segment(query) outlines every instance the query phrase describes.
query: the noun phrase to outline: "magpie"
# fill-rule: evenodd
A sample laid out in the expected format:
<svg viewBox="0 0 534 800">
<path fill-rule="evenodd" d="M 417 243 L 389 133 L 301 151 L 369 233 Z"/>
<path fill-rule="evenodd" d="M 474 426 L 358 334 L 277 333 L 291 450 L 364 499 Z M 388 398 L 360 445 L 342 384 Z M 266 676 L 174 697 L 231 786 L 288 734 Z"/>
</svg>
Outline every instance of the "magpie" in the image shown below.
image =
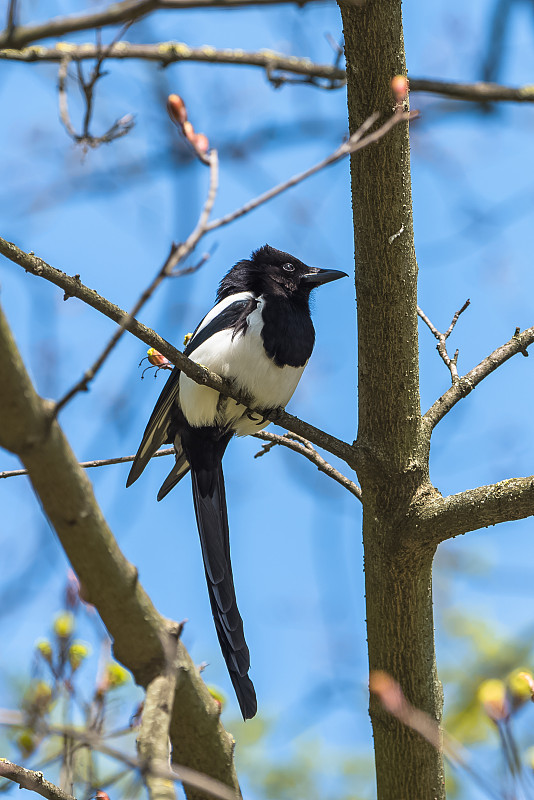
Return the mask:
<svg viewBox="0 0 534 800">
<path fill-rule="evenodd" d="M 313 350 L 315 333 L 310 314 L 309 299 L 313 288 L 348 275 L 341 271 L 309 267 L 290 254 L 265 245 L 252 253 L 250 260 L 239 261 L 222 279 L 216 297 L 216 303 L 199 324 L 184 349 L 185 355 L 231 381 L 238 392 L 247 397 L 252 412 L 246 407 L 208 387 L 199 385 L 175 367 L 163 389 L 149 420 L 127 480 L 128 487 L 140 476 L 148 462 L 163 443 L 174 444 L 175 464 L 156 495 L 159 502 L 191 469 L 193 498 L 212 613 L 219 642 L 244 719 L 252 718 L 257 710 L 255 690 L 249 677 L 250 657 L 236 600 L 230 557 L 229 532 L 222 465 L 222 457 L 231 438 L 255 433 L 268 425 L 268 412 L 286 405 L 292 396 Z"/>
</svg>

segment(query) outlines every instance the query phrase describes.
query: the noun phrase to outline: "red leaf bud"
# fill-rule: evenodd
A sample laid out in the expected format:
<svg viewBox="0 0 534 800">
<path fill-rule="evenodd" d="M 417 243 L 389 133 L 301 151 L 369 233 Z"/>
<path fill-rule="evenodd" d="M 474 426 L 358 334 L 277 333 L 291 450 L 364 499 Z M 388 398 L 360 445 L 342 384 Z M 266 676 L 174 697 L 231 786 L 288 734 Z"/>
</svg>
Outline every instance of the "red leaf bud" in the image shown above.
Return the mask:
<svg viewBox="0 0 534 800">
<path fill-rule="evenodd" d="M 168 112 L 171 119 L 181 125 L 185 123 L 187 119 L 187 111 L 184 103 L 181 97 L 175 93 L 168 96 L 167 107 Z"/>
<path fill-rule="evenodd" d="M 194 136 L 194 140 L 193 142 L 195 147 L 199 152 L 204 153 L 208 152 L 209 146 L 209 140 L 204 134 L 200 133 Z"/>
<path fill-rule="evenodd" d="M 397 75 L 392 78 L 391 83 L 391 88 L 396 102 L 401 102 L 406 99 L 408 92 L 409 84 L 406 76 L 401 75 Z"/>
</svg>

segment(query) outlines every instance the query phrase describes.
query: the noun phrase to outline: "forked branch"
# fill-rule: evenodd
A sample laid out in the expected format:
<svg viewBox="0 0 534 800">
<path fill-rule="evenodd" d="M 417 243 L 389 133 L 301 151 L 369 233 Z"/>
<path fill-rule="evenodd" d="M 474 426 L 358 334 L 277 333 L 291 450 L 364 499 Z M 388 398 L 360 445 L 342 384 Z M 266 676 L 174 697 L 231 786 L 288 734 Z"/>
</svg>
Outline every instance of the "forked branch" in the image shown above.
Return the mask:
<svg viewBox="0 0 534 800">
<path fill-rule="evenodd" d="M 319 471 L 330 477 L 346 489 L 362 502 L 362 493 L 359 486 L 336 469 L 321 456 L 306 439 L 300 436 L 290 433 L 279 435 L 264 431 L 255 434 L 256 438 L 264 440 L 266 443 L 259 452 L 255 453 L 255 458 L 263 456 L 273 447 L 277 445 L 284 446 L 293 451 L 302 455 L 315 465 Z"/>
<path fill-rule="evenodd" d="M 534 343 L 534 326 L 521 332 L 518 327 L 511 340 L 498 348 L 464 376 L 455 381 L 449 390 L 439 398 L 425 414 L 423 420 L 432 430 L 439 422 L 462 398 L 467 396 L 480 382 L 517 353 L 528 356 L 527 348 Z"/>
<path fill-rule="evenodd" d="M 450 357 L 447 350 L 446 341 L 452 332 L 461 314 L 467 309 L 470 304 L 469 298 L 464 304 L 454 315 L 449 327 L 445 333 L 440 332 L 433 324 L 429 318 L 419 306 L 417 308 L 418 315 L 426 324 L 438 342 L 437 351 L 447 367 L 450 371 L 453 385 L 459 378 L 457 364 L 459 350 L 457 349 L 452 359 Z"/>
</svg>

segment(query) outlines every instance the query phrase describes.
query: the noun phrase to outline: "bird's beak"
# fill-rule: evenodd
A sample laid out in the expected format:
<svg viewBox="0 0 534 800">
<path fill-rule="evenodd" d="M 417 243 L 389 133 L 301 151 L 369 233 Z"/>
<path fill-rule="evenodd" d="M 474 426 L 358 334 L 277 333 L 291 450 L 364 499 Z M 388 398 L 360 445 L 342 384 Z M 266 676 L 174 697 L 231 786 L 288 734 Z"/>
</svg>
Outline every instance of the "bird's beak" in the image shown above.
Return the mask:
<svg viewBox="0 0 534 800">
<path fill-rule="evenodd" d="M 309 272 L 303 275 L 300 282 L 303 284 L 311 286 L 318 286 L 343 277 L 348 277 L 347 273 L 337 270 L 315 268 L 311 267 Z"/>
</svg>

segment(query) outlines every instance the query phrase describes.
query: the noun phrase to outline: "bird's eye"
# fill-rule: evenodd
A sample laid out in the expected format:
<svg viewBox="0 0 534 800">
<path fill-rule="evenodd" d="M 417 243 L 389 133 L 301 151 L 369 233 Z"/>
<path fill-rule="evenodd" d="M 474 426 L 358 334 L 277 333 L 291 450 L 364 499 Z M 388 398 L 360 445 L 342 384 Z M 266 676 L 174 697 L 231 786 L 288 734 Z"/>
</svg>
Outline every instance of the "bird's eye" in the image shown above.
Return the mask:
<svg viewBox="0 0 534 800">
<path fill-rule="evenodd" d="M 294 265 L 290 263 L 287 263 L 282 266 L 282 268 L 283 270 L 289 272 L 293 272 L 295 269 Z"/>
</svg>

